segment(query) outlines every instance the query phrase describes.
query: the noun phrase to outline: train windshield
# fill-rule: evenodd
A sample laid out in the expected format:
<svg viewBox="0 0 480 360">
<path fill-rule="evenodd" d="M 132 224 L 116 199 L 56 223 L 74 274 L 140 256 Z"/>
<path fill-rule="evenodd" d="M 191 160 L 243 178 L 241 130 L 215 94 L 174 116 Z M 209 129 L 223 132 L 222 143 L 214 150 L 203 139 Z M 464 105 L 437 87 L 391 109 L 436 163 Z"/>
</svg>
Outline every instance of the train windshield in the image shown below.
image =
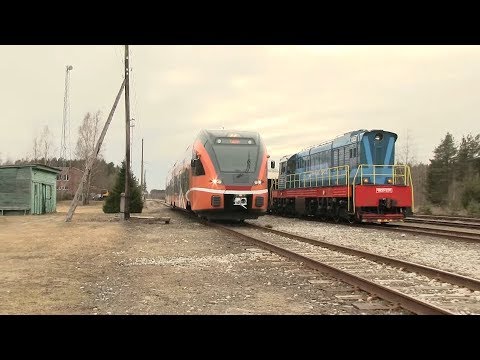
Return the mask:
<svg viewBox="0 0 480 360">
<path fill-rule="evenodd" d="M 221 172 L 252 173 L 255 171 L 257 165 L 258 149 L 259 151 L 258 145 L 221 143 L 217 143 L 213 146 Z"/>
</svg>

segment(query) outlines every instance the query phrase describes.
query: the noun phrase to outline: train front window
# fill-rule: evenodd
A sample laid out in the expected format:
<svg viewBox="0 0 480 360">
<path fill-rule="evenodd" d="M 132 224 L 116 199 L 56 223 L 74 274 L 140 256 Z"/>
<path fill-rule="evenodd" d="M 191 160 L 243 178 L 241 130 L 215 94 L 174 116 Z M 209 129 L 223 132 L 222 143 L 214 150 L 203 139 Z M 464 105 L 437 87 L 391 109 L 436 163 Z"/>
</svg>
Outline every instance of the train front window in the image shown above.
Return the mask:
<svg viewBox="0 0 480 360">
<path fill-rule="evenodd" d="M 257 145 L 241 144 L 225 144 L 217 142 L 213 147 L 220 167 L 220 171 L 225 172 L 233 172 L 252 173 L 256 170 L 257 164 L 258 150 L 259 150 Z"/>
</svg>

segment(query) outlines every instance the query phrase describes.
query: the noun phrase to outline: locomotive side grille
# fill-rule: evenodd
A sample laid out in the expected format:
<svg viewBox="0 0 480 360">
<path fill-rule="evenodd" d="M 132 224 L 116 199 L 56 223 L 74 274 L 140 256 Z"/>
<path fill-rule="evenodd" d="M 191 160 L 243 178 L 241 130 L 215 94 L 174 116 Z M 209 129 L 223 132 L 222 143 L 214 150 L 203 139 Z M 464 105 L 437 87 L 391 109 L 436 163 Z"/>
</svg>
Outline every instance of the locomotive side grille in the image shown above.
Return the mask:
<svg viewBox="0 0 480 360">
<path fill-rule="evenodd" d="M 221 197 L 217 195 L 213 195 L 211 198 L 211 205 L 215 207 L 216 207 L 220 206 L 221 202 Z"/>
<path fill-rule="evenodd" d="M 264 204 L 264 197 L 258 197 L 260 196 L 256 197 L 255 202 L 255 206 L 258 207 L 262 207 Z"/>
</svg>

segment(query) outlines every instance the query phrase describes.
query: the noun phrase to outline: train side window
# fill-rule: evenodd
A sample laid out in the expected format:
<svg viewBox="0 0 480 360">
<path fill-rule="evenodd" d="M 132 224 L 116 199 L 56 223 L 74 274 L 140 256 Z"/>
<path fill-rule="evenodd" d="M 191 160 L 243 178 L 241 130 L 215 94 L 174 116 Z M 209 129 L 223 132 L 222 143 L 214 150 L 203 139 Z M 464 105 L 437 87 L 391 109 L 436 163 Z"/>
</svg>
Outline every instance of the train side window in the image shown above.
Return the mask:
<svg viewBox="0 0 480 360">
<path fill-rule="evenodd" d="M 192 167 L 192 172 L 193 176 L 198 176 L 205 175 L 205 173 L 203 165 L 200 158 L 196 158 L 198 159 L 194 159 L 194 164 L 196 165 Z"/>
<path fill-rule="evenodd" d="M 357 156 L 357 148 L 354 148 L 353 151 L 353 157 L 356 158 Z"/>
</svg>

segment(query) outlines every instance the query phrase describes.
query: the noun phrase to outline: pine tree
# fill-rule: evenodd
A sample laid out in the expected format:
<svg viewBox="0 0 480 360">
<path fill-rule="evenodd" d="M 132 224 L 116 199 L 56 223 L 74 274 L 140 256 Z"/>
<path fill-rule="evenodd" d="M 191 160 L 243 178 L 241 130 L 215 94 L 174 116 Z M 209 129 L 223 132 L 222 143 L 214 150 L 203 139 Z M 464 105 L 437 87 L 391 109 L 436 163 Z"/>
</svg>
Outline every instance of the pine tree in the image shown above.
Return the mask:
<svg viewBox="0 0 480 360">
<path fill-rule="evenodd" d="M 434 159 L 431 159 L 429 168 L 427 172 L 426 193 L 427 198 L 431 203 L 443 205 L 447 203 L 449 187 L 453 179 L 455 164 L 455 157 L 457 153 L 457 150 L 455 146 L 453 136 L 449 132 L 439 146 L 434 149 Z"/>
<path fill-rule="evenodd" d="M 461 143 L 459 147 L 457 159 L 457 166 L 456 177 L 458 180 L 465 181 L 470 180 L 475 174 L 475 160 L 480 154 L 480 134 L 473 137 L 470 133 L 467 137 L 463 136 Z"/>
<path fill-rule="evenodd" d="M 122 162 L 122 166 L 119 174 L 116 180 L 116 182 L 109 196 L 106 200 L 103 209 L 104 213 L 116 213 L 120 212 L 120 203 L 121 193 L 125 191 L 125 175 L 126 171 L 125 162 Z M 131 173 L 129 179 L 130 201 L 130 205 L 129 209 L 130 213 L 141 213 L 143 208 L 143 203 L 141 195 L 141 190 L 135 177 Z"/>
</svg>

